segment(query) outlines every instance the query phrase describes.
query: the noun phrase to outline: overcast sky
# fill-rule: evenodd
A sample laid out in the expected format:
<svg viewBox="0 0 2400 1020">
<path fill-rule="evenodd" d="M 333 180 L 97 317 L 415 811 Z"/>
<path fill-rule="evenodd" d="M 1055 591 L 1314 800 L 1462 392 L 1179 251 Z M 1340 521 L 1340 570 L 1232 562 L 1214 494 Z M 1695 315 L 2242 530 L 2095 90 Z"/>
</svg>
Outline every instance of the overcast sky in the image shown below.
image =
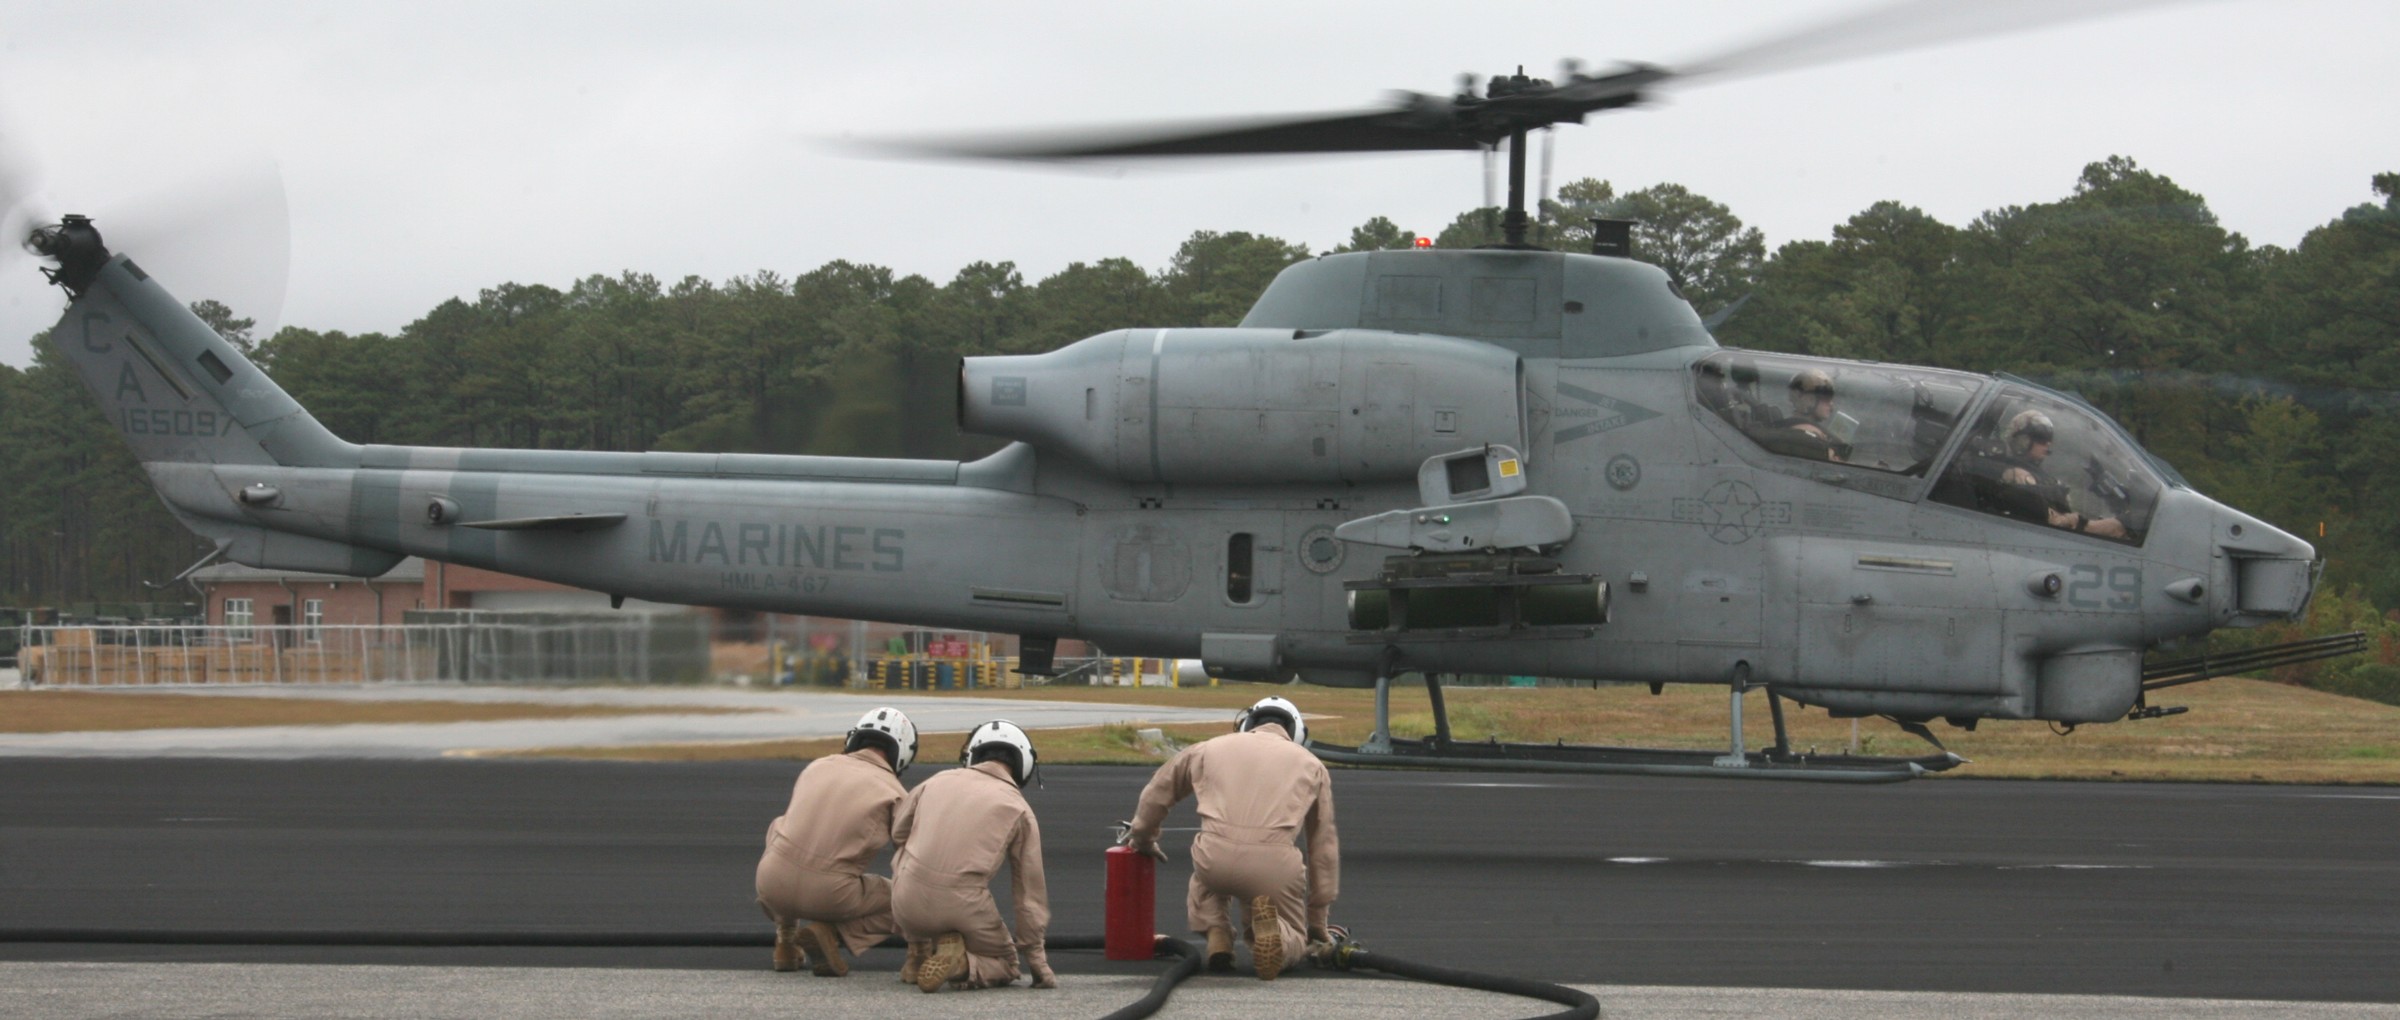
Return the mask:
<svg viewBox="0 0 2400 1020">
<path fill-rule="evenodd" d="M 823 143 L 846 136 L 1359 108 L 1391 89 L 1448 92 L 1460 71 L 1552 73 L 1561 57 L 1678 63 L 1860 6 L 1857 2 L 1257 3 L 680 3 L 138 4 L 0 0 L 0 128 L 9 153 L 36 155 L 51 207 L 99 214 L 108 237 L 185 300 L 216 296 L 246 316 L 321 329 L 394 332 L 441 302 L 506 281 L 564 286 L 593 272 L 721 279 L 766 268 L 790 276 L 841 257 L 946 280 L 968 261 L 1013 260 L 1032 282 L 1073 262 L 1123 256 L 1157 270 L 1193 229 L 1252 230 L 1327 249 L 1376 214 L 1429 234 L 1483 198 L 1482 162 L 1473 153 L 1251 161 L 1100 172 L 854 159 Z M 2370 195 L 2371 175 L 2400 169 L 2400 4 L 2354 0 L 2215 0 L 1688 89 L 1557 134 L 1555 178 L 1607 177 L 1624 190 L 1672 180 L 1724 203 L 1775 244 L 1817 237 L 1877 200 L 1898 200 L 1956 224 L 1994 207 L 2063 198 L 2084 163 L 2121 153 L 2203 195 L 2224 224 L 2259 244 L 2287 245 Z M 0 252 L 0 363 L 29 364 L 28 340 L 64 307 L 10 240 Z M 289 286 L 258 280 L 285 238 L 271 201 L 163 202 L 149 195 L 272 161 L 288 203 Z M 195 214 L 195 204 L 244 211 L 235 221 Z"/>
</svg>

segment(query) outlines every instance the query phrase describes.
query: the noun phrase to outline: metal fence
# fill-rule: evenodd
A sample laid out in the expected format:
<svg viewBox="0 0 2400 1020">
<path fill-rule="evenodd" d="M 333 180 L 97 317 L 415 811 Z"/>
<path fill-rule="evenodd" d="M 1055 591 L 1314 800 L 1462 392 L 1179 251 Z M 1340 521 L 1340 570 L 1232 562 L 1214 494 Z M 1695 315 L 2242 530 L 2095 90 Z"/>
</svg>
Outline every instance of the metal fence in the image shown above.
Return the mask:
<svg viewBox="0 0 2400 1020">
<path fill-rule="evenodd" d="M 21 628 L 20 672 L 28 686 L 99 686 L 261 684 L 670 682 L 703 679 L 707 672 L 706 622 L 689 617 L 662 615 L 560 623 L 485 621 L 447 624 L 279 626 L 114 626 Z"/>
</svg>

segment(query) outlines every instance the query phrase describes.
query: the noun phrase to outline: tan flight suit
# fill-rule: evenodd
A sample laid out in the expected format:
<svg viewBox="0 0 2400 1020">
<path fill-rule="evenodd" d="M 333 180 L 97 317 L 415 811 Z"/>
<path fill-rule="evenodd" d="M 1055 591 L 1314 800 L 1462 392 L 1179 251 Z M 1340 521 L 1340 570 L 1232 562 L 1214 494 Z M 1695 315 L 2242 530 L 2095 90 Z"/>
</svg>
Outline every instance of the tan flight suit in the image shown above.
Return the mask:
<svg viewBox="0 0 2400 1020">
<path fill-rule="evenodd" d="M 976 988 L 1010 984 L 1018 975 L 1018 952 L 1038 977 L 1049 972 L 1044 944 L 1050 916 L 1038 825 L 1007 764 L 989 761 L 936 774 L 911 791 L 899 808 L 893 834 L 900 848 L 895 860 L 892 907 L 898 926 L 910 943 L 930 949 L 933 941 L 950 932 L 963 936 L 968 956 L 967 987 Z M 1004 860 L 1009 868 L 1017 922 L 1013 942 L 990 891 L 990 881 Z"/>
<path fill-rule="evenodd" d="M 756 889 L 759 905 L 779 924 L 822 922 L 834 925 L 853 957 L 897 930 L 891 912 L 891 881 L 865 872 L 876 856 L 892 842 L 894 814 L 906 792 L 881 751 L 864 747 L 851 753 L 818 759 L 805 768 L 796 781 L 787 812 L 767 826 L 766 847 L 756 871 Z"/>
<path fill-rule="evenodd" d="M 1283 727 L 1270 722 L 1251 730 L 1218 736 L 1186 749 L 1159 769 L 1142 792 L 1129 839 L 1136 846 L 1155 842 L 1171 805 L 1196 793 L 1202 830 L 1192 846 L 1193 873 L 1187 900 L 1188 922 L 1198 934 L 1219 927 L 1230 929 L 1227 900 L 1234 900 L 1238 916 L 1248 917 L 1247 904 L 1256 896 L 1275 898 L 1285 966 L 1296 964 L 1305 955 L 1308 932 L 1323 932 L 1339 890 L 1339 853 L 1330 780 L 1323 763 L 1289 738 Z M 1293 842 L 1305 836 L 1306 855 Z"/>
</svg>

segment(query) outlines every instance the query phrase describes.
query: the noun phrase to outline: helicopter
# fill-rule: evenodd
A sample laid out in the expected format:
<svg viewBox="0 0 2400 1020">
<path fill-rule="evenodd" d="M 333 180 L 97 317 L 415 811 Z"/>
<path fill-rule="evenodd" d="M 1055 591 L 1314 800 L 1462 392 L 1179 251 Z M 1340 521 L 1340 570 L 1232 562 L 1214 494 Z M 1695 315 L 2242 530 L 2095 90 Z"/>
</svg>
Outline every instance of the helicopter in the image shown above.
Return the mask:
<svg viewBox="0 0 2400 1020">
<path fill-rule="evenodd" d="M 1210 677 L 1376 689 L 1375 733 L 1358 747 L 1311 746 L 1340 763 L 1879 782 L 1954 768 L 1963 758 L 1798 754 L 1783 733 L 1783 702 L 1894 721 L 1938 746 L 1926 724 L 2035 719 L 2070 726 L 2167 713 L 2147 693 L 2232 669 L 2227 662 L 2143 663 L 2145 649 L 2215 630 L 2289 619 L 2305 610 L 2320 566 L 2310 543 L 2203 495 L 2081 398 L 2015 377 L 1722 348 L 1665 271 L 1630 257 L 1623 224 L 1600 224 L 1594 253 L 1548 251 L 1527 240 L 1527 135 L 1640 103 L 1665 86 L 1734 64 L 1675 69 L 1645 64 L 1548 81 L 1515 72 L 1447 97 L 1412 94 L 1364 112 L 1189 127 L 941 142 L 924 152 L 1044 160 L 1276 153 L 1507 149 L 1508 202 L 1496 246 L 1327 254 L 1286 268 L 1235 327 L 1113 329 L 1043 354 L 967 357 L 958 368 L 958 427 L 1010 444 L 975 462 L 742 454 L 473 449 L 351 444 L 337 436 L 80 215 L 39 226 L 24 241 L 72 301 L 51 336 L 122 434 L 175 518 L 214 545 L 203 561 L 373 577 L 412 555 L 654 601 L 1019 634 L 1023 673 L 1052 673 L 1059 639 L 1083 639 L 1121 653 L 1198 659 Z M 1464 672 L 1725 686 L 1732 734 L 1723 753 L 1451 740 L 1441 678 Z M 1387 693 L 1408 672 L 1423 676 L 1435 709 L 1435 733 L 1416 740 L 1392 735 Z M 1745 747 L 1741 715 L 1750 690 L 1762 690 L 1777 725 L 1773 748 Z M 2239 669 L 2347 651 L 2306 642 L 2254 652 Z"/>
</svg>

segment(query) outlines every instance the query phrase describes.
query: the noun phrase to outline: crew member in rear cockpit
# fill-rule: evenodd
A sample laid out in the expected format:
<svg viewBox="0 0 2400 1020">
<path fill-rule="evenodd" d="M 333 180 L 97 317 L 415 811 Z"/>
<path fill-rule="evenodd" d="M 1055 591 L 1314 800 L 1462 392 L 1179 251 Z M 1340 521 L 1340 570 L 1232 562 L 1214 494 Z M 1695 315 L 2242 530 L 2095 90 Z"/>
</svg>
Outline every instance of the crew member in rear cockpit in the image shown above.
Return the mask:
<svg viewBox="0 0 2400 1020">
<path fill-rule="evenodd" d="M 1698 365 L 1697 395 L 1702 406 L 1736 428 L 1747 429 L 1753 427 L 1761 412 L 1756 397 L 1757 370 L 1754 366 L 1737 359 L 1711 358 Z"/>
<path fill-rule="evenodd" d="M 1791 416 L 1754 435 L 1762 445 L 1777 453 L 1809 459 L 1844 462 L 1848 446 L 1827 432 L 1827 425 L 1834 414 L 1835 391 L 1832 377 L 1822 369 L 1808 368 L 1794 375 L 1788 385 Z"/>
<path fill-rule="evenodd" d="M 2108 538 L 2125 538 L 2124 525 L 2114 517 L 2089 518 L 2071 508 L 2065 487 L 2043 470 L 2043 463 L 2050 455 L 2056 430 L 2050 418 L 2039 410 L 2021 411 L 2010 420 L 2004 434 L 2005 456 L 1999 459 L 2006 466 L 1999 477 L 2002 482 L 2023 488 L 2038 501 L 2038 509 L 2029 504 L 2026 512 L 2011 515 L 2031 518 L 2036 512 L 2050 526 Z"/>
</svg>

